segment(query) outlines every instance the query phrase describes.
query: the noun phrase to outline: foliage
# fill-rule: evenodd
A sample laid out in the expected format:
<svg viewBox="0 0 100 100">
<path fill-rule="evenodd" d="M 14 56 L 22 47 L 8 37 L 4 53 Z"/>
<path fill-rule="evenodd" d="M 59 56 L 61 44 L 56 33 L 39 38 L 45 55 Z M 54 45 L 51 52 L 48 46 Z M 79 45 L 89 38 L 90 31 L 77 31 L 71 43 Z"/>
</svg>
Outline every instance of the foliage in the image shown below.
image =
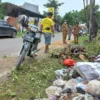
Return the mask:
<svg viewBox="0 0 100 100">
<path fill-rule="evenodd" d="M 62 20 L 62 24 L 66 18 L 68 24 L 74 25 L 76 20 L 76 18 L 78 18 L 79 11 L 78 13 L 78 11 L 74 11 L 73 9 L 73 11 L 66 13 Z"/>
<path fill-rule="evenodd" d="M 58 12 L 58 8 L 65 3 L 59 3 L 59 0 L 48 0 L 48 3 L 44 4 L 44 6 L 48 8 L 49 7 L 54 7 L 55 9 L 55 14 L 54 12 L 55 18 L 57 18 Z"/>
<path fill-rule="evenodd" d="M 69 24 L 74 25 L 76 21 L 76 18 L 80 19 L 79 20 L 79 22 L 86 23 L 87 23 L 89 19 L 90 9 L 90 5 L 89 5 L 84 9 L 83 9 L 80 11 L 72 11 L 65 14 L 62 21 L 62 24 L 65 19 L 66 19 L 68 23 Z M 96 5 L 95 8 L 96 19 L 98 23 L 99 26 L 100 24 L 100 16 L 99 5 Z M 84 10 L 85 12 L 86 10 L 86 16 L 85 14 Z"/>
<path fill-rule="evenodd" d="M 96 40 L 94 40 L 91 42 L 87 42 L 88 40 L 88 36 L 83 36 L 79 37 L 79 43 L 83 45 L 86 49 L 87 54 L 90 56 L 95 55 L 99 55 L 100 53 L 100 36 L 98 36 Z"/>
<path fill-rule="evenodd" d="M 0 3 L 0 19 L 4 19 L 4 14 L 5 10 L 4 12 L 5 3 Z"/>
</svg>

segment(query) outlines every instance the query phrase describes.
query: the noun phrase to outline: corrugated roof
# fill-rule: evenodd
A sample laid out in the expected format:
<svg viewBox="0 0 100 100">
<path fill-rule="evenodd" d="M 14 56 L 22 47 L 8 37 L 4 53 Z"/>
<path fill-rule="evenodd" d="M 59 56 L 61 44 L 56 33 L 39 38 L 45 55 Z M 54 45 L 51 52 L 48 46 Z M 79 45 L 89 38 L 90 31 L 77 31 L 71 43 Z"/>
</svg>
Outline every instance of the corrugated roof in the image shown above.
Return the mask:
<svg viewBox="0 0 100 100">
<path fill-rule="evenodd" d="M 4 6 L 5 11 L 5 15 L 14 17 L 18 17 L 19 14 L 24 14 L 28 16 L 33 17 L 43 18 L 46 17 L 42 15 L 28 10 L 16 5 L 9 3 L 5 3 L 5 8 Z"/>
</svg>

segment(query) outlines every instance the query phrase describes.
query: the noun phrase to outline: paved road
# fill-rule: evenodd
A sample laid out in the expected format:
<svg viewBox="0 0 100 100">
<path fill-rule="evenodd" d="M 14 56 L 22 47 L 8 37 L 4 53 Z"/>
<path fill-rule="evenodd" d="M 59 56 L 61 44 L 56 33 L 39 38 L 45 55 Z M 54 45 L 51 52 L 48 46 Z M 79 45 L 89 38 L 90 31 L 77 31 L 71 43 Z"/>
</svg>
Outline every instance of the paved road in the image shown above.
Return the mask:
<svg viewBox="0 0 100 100">
<path fill-rule="evenodd" d="M 20 51 L 22 44 L 22 38 L 13 38 L 15 39 L 7 38 L 0 38 L 0 56 L 9 55 L 13 55 L 11 56 L 16 55 L 18 55 Z M 52 39 L 52 42 L 57 41 L 62 39 L 62 35 L 61 34 L 57 34 L 56 33 L 55 38 Z M 45 46 L 44 45 L 44 38 L 42 35 L 41 42 L 39 45 L 39 47 Z"/>
<path fill-rule="evenodd" d="M 13 39 L 9 38 L 0 38 L 0 56 L 9 55 L 18 55 L 19 52 L 21 48 L 22 44 L 22 38 L 17 38 Z M 52 39 L 52 42 L 59 40 L 61 40 L 61 34 L 57 34 L 56 33 L 55 38 Z M 41 44 L 40 42 L 39 47 L 43 46 L 44 44 L 44 38 L 42 35 Z"/>
</svg>

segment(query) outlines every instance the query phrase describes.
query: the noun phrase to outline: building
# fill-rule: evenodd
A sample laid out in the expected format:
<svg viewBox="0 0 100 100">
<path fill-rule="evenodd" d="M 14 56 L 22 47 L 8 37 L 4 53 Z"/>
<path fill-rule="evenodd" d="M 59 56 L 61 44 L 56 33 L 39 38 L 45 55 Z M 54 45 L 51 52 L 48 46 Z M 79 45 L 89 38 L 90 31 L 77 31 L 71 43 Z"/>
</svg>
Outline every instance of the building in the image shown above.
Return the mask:
<svg viewBox="0 0 100 100">
<path fill-rule="evenodd" d="M 3 5 L 4 13 L 4 19 L 6 19 L 6 21 L 10 24 L 14 26 L 18 29 L 20 29 L 16 26 L 19 26 L 16 24 L 19 24 L 15 22 L 17 22 L 17 17 L 22 14 L 24 14 L 28 16 L 29 17 L 40 19 L 38 18 L 44 18 L 44 16 L 36 12 L 34 12 L 24 8 L 10 3 L 2 3 L 1 6 L 3 4 L 4 6 Z M 38 6 L 36 10 L 35 8 L 35 11 L 37 10 L 39 13 L 38 8 Z M 27 3 L 26 2 L 26 4 L 27 4 Z M 1 10 L 1 9 L 0 8 L 0 10 Z"/>
<path fill-rule="evenodd" d="M 38 13 L 39 15 L 39 6 L 34 4 L 32 4 L 25 2 L 24 5 L 20 6 L 25 9 L 26 9 L 35 13 Z"/>
</svg>

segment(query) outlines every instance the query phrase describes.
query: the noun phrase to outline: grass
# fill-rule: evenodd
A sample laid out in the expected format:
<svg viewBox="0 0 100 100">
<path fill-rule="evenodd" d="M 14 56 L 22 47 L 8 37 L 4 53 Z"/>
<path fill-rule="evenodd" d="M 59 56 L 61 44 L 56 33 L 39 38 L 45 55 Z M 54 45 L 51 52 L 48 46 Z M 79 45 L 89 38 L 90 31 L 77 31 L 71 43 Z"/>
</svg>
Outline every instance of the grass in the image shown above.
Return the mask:
<svg viewBox="0 0 100 100">
<path fill-rule="evenodd" d="M 82 44 L 84 44 L 82 43 L 86 40 L 88 40 L 88 36 L 79 36 L 79 43 Z"/>
<path fill-rule="evenodd" d="M 26 31 L 22 33 L 21 32 L 17 32 L 17 36 L 15 37 L 22 37 L 25 33 L 26 35 Z"/>
<path fill-rule="evenodd" d="M 21 70 L 20 71 L 16 71 L 12 72 L 11 77 L 10 75 L 9 80 L 0 85 L 0 100 L 11 100 L 13 97 L 22 98 L 17 100 L 27 100 L 27 99 L 29 100 L 30 97 L 41 98 L 46 97 L 45 90 L 48 86 L 50 86 L 55 79 L 56 79 L 55 76 L 54 72 L 55 70 L 63 68 L 58 62 L 58 60 L 49 58 L 48 59 L 44 59 L 40 61 L 36 61 L 30 60 L 32 61 L 28 60 L 29 61 L 25 62 L 25 64 L 21 66 Z"/>
<path fill-rule="evenodd" d="M 100 53 L 100 36 L 97 37 L 97 39 L 92 41 L 88 43 L 89 42 L 85 42 L 83 41 L 88 40 L 88 36 L 81 36 L 83 37 L 79 37 L 79 43 L 83 45 L 86 49 L 86 53 L 87 52 L 89 56 L 95 55 L 99 55 Z"/>
</svg>

